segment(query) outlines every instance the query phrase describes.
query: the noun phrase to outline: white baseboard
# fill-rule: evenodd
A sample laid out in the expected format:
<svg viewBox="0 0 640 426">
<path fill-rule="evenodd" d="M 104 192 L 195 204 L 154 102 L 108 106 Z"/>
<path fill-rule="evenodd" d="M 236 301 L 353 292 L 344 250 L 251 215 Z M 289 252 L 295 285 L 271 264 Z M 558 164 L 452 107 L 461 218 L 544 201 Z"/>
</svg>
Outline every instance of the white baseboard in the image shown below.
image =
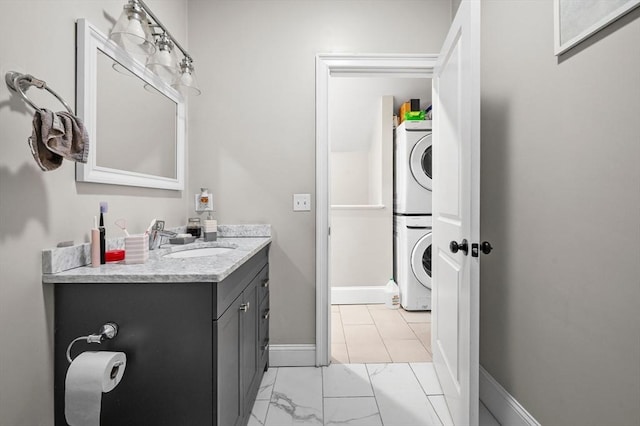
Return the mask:
<svg viewBox="0 0 640 426">
<path fill-rule="evenodd" d="M 540 426 L 539 422 L 511 395 L 480 365 L 479 378 L 479 391 L 480 399 L 495 418 L 501 425 L 518 426 Z"/>
<path fill-rule="evenodd" d="M 382 285 L 383 286 L 360 286 L 338 287 L 331 287 L 331 304 L 379 304 L 384 303 L 384 291 L 386 286 Z"/>
<path fill-rule="evenodd" d="M 316 348 L 315 344 L 269 344 L 269 366 L 272 367 L 310 366 L 315 366 L 316 356 Z"/>
</svg>

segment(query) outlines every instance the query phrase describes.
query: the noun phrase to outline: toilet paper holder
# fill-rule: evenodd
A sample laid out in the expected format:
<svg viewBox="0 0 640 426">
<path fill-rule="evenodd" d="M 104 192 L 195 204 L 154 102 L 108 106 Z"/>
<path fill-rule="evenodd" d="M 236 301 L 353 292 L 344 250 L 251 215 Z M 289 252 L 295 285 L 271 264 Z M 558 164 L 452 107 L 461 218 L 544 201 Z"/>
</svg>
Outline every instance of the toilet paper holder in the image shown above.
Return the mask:
<svg viewBox="0 0 640 426">
<path fill-rule="evenodd" d="M 71 349 L 74 343 L 83 340 L 89 343 L 100 343 L 107 339 L 112 339 L 118 335 L 119 326 L 114 322 L 108 322 L 103 324 L 101 328 L 98 333 L 85 336 L 78 337 L 71 342 L 68 346 L 66 352 L 66 357 L 69 363 L 73 362 L 70 353 Z"/>
</svg>

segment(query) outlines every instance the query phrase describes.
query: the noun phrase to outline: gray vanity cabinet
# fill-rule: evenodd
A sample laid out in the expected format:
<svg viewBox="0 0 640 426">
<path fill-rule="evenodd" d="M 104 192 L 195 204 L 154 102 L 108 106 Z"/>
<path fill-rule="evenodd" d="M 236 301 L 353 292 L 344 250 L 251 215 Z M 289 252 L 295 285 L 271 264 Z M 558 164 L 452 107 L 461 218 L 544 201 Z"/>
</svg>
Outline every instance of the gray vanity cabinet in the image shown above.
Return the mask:
<svg viewBox="0 0 640 426">
<path fill-rule="evenodd" d="M 269 294 L 269 279 L 265 278 L 260 283 L 258 289 L 258 298 L 260 305 L 258 316 L 259 314 L 258 337 L 258 343 L 259 365 L 268 365 L 269 347 L 269 319 L 270 315 Z"/>
<path fill-rule="evenodd" d="M 260 363 L 261 357 L 258 338 L 259 319 L 258 286 L 267 280 L 268 271 L 266 266 L 260 273 L 214 324 L 214 339 L 218 342 L 217 363 L 218 378 L 217 387 L 218 424 L 231 426 L 247 424 L 264 370 L 267 368 L 267 362 Z"/>
<path fill-rule="evenodd" d="M 98 345 L 79 342 L 73 345 L 72 358 L 84 351 L 123 351 L 127 356 L 127 365 L 122 381 L 113 391 L 102 395 L 101 426 L 141 425 L 168 426 L 185 425 L 242 426 L 247 425 L 263 374 L 267 367 L 268 323 L 265 328 L 264 312 L 268 307 L 268 284 L 269 273 L 268 245 L 220 282 L 118 283 L 55 283 L 55 345 L 54 349 L 55 375 L 55 425 L 66 426 L 64 415 L 64 385 L 68 364 L 65 355 L 66 347 L 74 338 L 96 332 L 104 322 L 115 321 L 120 328 L 117 336 Z"/>
<path fill-rule="evenodd" d="M 237 298 L 229 308 L 214 324 L 214 340 L 220 342 L 217 354 L 216 369 L 218 373 L 217 388 L 218 424 L 234 426 L 239 425 L 243 415 L 241 400 L 240 366 L 241 362 L 240 357 L 240 332 L 241 328 L 240 321 L 241 314 L 240 307 L 242 303 L 241 297 Z"/>
<path fill-rule="evenodd" d="M 241 305 L 241 342 L 240 346 L 241 350 L 241 369 L 240 373 L 242 390 L 242 401 L 243 411 L 251 410 L 252 407 L 248 407 L 249 403 L 253 404 L 253 398 L 249 397 L 256 380 L 258 373 L 258 319 L 257 284 L 246 289 L 243 295 L 243 302 Z"/>
</svg>

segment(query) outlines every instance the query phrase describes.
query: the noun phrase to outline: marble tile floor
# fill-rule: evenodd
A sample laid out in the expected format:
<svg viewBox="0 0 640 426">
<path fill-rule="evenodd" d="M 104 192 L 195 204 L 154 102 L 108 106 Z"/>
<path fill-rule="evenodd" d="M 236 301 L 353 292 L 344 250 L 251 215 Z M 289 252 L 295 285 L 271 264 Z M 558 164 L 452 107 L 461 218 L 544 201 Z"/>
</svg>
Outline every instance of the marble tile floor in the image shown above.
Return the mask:
<svg viewBox="0 0 640 426">
<path fill-rule="evenodd" d="M 361 364 L 332 364 L 327 367 L 288 367 L 270 368 L 264 375 L 248 426 L 287 426 L 291 425 L 342 426 L 424 426 L 453 424 L 432 364 L 428 362 L 413 363 Z M 481 405 L 481 426 L 495 426 L 499 425 Z"/>
<path fill-rule="evenodd" d="M 410 312 L 403 309 L 392 310 L 381 304 L 369 305 L 331 305 L 331 351 L 333 363 L 377 363 L 400 362 L 432 362 L 431 347 L 431 311 Z"/>
</svg>

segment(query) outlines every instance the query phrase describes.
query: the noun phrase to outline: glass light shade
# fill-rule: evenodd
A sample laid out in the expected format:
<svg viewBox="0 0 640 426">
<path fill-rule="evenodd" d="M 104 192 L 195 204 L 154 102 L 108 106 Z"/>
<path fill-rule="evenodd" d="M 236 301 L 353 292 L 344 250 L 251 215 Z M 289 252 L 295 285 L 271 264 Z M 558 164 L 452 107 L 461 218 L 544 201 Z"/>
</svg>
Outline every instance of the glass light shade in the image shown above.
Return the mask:
<svg viewBox="0 0 640 426">
<path fill-rule="evenodd" d="M 200 95 L 201 91 L 198 86 L 196 81 L 195 72 L 192 61 L 189 57 L 185 57 L 180 64 L 180 70 L 171 85 L 173 87 L 185 96 L 194 95 Z"/>
<path fill-rule="evenodd" d="M 173 44 L 166 34 L 163 34 L 156 43 L 156 52 L 147 60 L 147 68 L 149 69 L 168 83 L 172 83 L 175 75 L 178 69 L 178 61 Z"/>
<path fill-rule="evenodd" d="M 130 0 L 130 2 L 124 6 L 123 11 L 110 34 L 109 38 L 137 59 L 145 59 L 156 50 L 153 38 L 147 19 L 146 13 L 139 5 L 136 0 Z"/>
</svg>

